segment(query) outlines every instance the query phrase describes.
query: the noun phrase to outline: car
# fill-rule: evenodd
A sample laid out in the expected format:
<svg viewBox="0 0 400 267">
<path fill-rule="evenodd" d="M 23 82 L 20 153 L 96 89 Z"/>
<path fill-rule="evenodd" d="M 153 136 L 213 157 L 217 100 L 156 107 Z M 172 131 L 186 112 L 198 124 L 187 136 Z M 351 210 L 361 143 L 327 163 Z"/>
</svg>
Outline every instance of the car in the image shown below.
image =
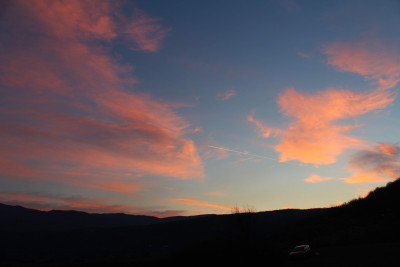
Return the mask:
<svg viewBox="0 0 400 267">
<path fill-rule="evenodd" d="M 306 258 L 310 256 L 311 254 L 311 249 L 309 245 L 298 245 L 293 248 L 289 254 L 290 259 L 295 259 Z"/>
</svg>

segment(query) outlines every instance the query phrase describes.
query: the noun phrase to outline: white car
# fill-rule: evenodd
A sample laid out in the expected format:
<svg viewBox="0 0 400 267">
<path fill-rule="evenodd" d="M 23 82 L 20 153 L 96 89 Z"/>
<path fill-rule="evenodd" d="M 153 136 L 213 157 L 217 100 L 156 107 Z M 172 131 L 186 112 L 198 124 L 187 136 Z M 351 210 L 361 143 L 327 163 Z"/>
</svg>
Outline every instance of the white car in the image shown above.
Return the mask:
<svg viewBox="0 0 400 267">
<path fill-rule="evenodd" d="M 289 252 L 289 256 L 291 259 L 300 258 L 305 258 L 311 255 L 311 249 L 309 245 L 300 245 L 295 247 L 294 247 L 290 253 Z"/>
</svg>

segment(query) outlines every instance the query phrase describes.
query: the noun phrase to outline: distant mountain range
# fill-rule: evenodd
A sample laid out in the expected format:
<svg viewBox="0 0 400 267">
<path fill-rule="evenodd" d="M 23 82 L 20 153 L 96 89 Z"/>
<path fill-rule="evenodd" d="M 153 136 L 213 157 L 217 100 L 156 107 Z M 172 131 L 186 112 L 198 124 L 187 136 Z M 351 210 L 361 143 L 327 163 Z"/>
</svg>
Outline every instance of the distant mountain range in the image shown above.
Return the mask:
<svg viewBox="0 0 400 267">
<path fill-rule="evenodd" d="M 208 215 L 181 217 L 159 218 L 148 216 L 117 214 L 92 214 L 74 211 L 41 211 L 15 206 L 0 204 L 0 264 L 25 262 L 40 265 L 53 266 L 60 262 L 62 266 L 78 262 L 87 267 L 89 261 L 94 261 L 93 266 L 99 266 L 98 262 L 111 267 L 116 261 L 133 264 L 153 262 L 157 266 L 161 259 L 170 259 L 178 255 L 180 259 L 199 257 L 204 260 L 214 255 L 223 259 L 236 256 L 246 260 L 246 255 L 253 255 L 252 258 L 265 257 L 276 258 L 295 244 L 308 243 L 315 247 L 371 242 L 400 242 L 400 180 L 396 180 L 384 187 L 375 189 L 366 197 L 353 200 L 339 207 L 301 210 L 293 209 L 259 212 L 241 213 L 225 215 Z M 103 259 L 115 259 L 107 265 Z"/>
<path fill-rule="evenodd" d="M 16 206 L 5 205 L 0 203 L 0 228 L 9 231 L 44 231 L 55 231 L 85 228 L 103 228 L 129 226 L 148 225 L 190 219 L 198 217 L 203 217 L 209 215 L 189 216 L 179 216 L 164 218 L 159 218 L 151 216 L 139 215 L 129 215 L 121 213 L 101 214 L 94 214 L 78 211 L 53 210 L 49 211 L 42 211 Z"/>
</svg>

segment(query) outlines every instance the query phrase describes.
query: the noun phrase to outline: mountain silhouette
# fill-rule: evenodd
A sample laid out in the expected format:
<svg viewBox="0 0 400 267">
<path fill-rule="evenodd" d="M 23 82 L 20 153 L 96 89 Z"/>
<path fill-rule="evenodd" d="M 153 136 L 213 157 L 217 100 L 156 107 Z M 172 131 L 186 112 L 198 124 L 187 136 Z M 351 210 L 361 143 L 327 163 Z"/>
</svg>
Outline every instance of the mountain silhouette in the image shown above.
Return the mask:
<svg viewBox="0 0 400 267">
<path fill-rule="evenodd" d="M 102 228 L 126 226 L 148 225 L 189 219 L 201 216 L 206 216 L 208 215 L 188 216 L 176 216 L 165 218 L 158 218 L 153 216 L 137 215 L 130 215 L 121 213 L 99 214 L 92 214 L 84 212 L 71 210 L 60 210 L 42 211 L 16 206 L 5 205 L 0 203 L 0 228 L 10 231 L 29 231 L 38 230 L 55 231 L 90 227 L 95 228 Z"/>
</svg>

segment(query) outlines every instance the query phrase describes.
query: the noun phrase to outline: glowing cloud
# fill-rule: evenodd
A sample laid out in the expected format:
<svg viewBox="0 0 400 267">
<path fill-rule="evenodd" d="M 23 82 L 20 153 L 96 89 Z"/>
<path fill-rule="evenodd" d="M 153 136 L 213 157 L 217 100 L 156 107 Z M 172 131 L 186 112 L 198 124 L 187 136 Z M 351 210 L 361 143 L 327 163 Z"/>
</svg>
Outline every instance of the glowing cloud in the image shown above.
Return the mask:
<svg viewBox="0 0 400 267">
<path fill-rule="evenodd" d="M 122 193 L 133 193 L 149 185 L 137 181 L 144 175 L 168 176 L 180 179 L 203 178 L 203 166 L 194 142 L 186 137 L 190 124 L 173 110 L 173 105 L 154 100 L 151 96 L 131 92 L 136 79 L 132 74 L 134 67 L 120 64 L 110 53 L 111 39 L 126 38 L 137 44 L 137 49 L 156 52 L 167 31 L 155 18 L 151 18 L 141 11 L 131 20 L 123 16 L 118 6 L 111 1 L 42 1 L 13 1 L 9 12 L 3 21 L 11 30 L 0 36 L 2 42 L 0 49 L 9 53 L 0 55 L 0 103 L 2 115 L 0 119 L 0 148 L 2 152 L 0 167 L 2 178 L 12 178 L 54 181 Z M 21 35 L 26 39 L 23 43 L 18 41 Z"/>
<path fill-rule="evenodd" d="M 352 176 L 342 179 L 348 183 L 373 182 L 380 182 L 398 178 L 400 175 L 400 147 L 393 144 L 383 143 L 378 144 L 378 145 L 367 150 L 362 150 L 355 154 L 352 159 L 348 162 L 350 171 L 354 173 Z"/>
<path fill-rule="evenodd" d="M 360 115 L 379 109 L 385 108 L 388 104 L 392 103 L 395 98 L 395 94 L 385 91 L 374 91 L 370 93 L 356 93 L 346 90 L 329 89 L 325 91 L 321 91 L 314 95 L 302 94 L 294 90 L 293 88 L 289 88 L 279 97 L 278 102 L 282 113 L 292 120 L 288 129 L 284 130 L 277 130 L 266 126 L 260 122 L 249 116 L 249 121 L 254 122 L 261 136 L 268 137 L 273 133 L 280 138 L 279 144 L 275 146 L 275 150 L 280 153 L 280 161 L 298 160 L 304 163 L 312 163 L 317 165 L 334 163 L 337 156 L 341 154 L 345 149 L 359 147 L 363 141 L 346 134 L 358 126 L 356 125 L 342 125 L 337 123 L 338 120 L 349 118 Z"/>
<path fill-rule="evenodd" d="M 330 180 L 334 178 L 328 177 L 322 177 L 318 175 L 315 175 L 315 174 L 303 180 L 306 182 L 309 183 L 317 183 Z"/>
<path fill-rule="evenodd" d="M 339 41 L 325 45 L 324 53 L 328 55 L 328 63 L 340 71 L 353 72 L 361 75 L 370 80 L 374 80 L 378 84 L 380 89 L 387 89 L 395 87 L 400 80 L 400 53 L 398 44 L 391 47 L 379 40 L 366 40 L 368 41 L 348 42 Z"/>
</svg>

